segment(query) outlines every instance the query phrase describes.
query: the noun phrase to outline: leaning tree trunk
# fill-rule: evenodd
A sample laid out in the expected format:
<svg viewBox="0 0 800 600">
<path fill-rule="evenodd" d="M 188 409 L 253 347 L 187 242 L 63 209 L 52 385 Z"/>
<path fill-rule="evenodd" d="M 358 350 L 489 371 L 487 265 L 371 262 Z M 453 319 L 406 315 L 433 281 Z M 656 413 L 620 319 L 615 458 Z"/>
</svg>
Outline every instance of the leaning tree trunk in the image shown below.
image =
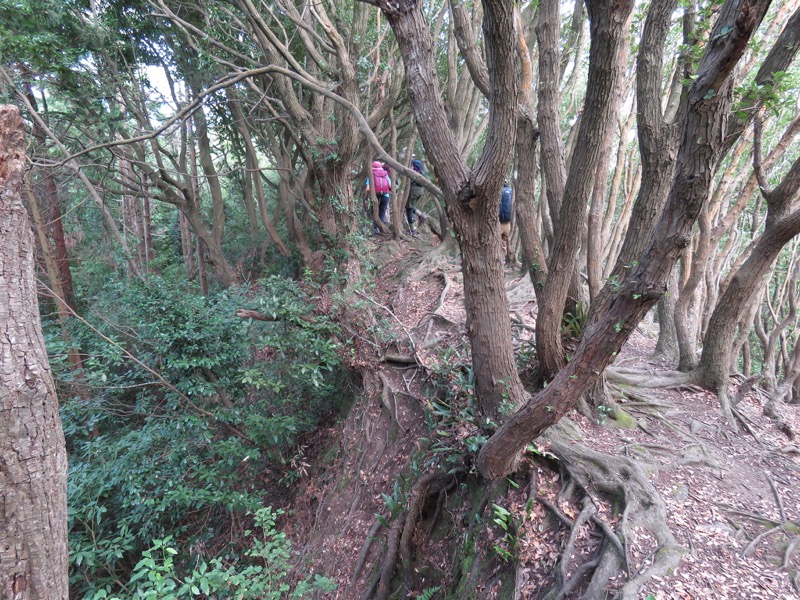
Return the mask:
<svg viewBox="0 0 800 600">
<path fill-rule="evenodd" d="M 719 300 L 711 317 L 704 342 L 702 355 L 698 371 L 700 383 L 708 388 L 717 390 L 724 412 L 729 415 L 730 409 L 727 399 L 727 382 L 733 355 L 732 339 L 737 326 L 741 325 L 749 327 L 750 323 L 744 319 L 751 302 L 771 271 L 780 252 L 791 239 L 800 233 L 800 210 L 792 204 L 800 186 L 800 157 L 796 160 L 780 184 L 772 191 L 767 190 L 767 183 L 760 170 L 760 121 L 756 120 L 757 131 L 754 137 L 754 169 L 758 177 L 761 190 L 768 205 L 766 228 L 748 258 L 736 272 Z"/>
<path fill-rule="evenodd" d="M 15 600 L 66 600 L 68 596 L 68 576 L 66 490 L 67 460 L 54 383 L 49 369 L 39 317 L 34 266 L 34 240 L 27 213 L 20 198 L 19 192 L 25 169 L 23 123 L 16 106 L 0 106 L 0 461 L 0 593 L 0 597 Z"/>
</svg>

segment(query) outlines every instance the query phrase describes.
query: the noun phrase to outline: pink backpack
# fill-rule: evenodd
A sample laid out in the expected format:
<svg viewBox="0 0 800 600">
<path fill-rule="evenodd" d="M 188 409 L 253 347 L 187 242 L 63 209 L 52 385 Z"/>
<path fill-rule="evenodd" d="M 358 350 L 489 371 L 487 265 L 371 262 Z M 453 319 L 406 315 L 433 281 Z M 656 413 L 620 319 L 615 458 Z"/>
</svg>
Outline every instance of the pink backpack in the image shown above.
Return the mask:
<svg viewBox="0 0 800 600">
<path fill-rule="evenodd" d="M 380 162 L 376 161 L 372 163 L 373 173 L 373 178 L 375 186 L 375 193 L 386 193 L 390 192 L 390 183 L 388 174 Z"/>
</svg>

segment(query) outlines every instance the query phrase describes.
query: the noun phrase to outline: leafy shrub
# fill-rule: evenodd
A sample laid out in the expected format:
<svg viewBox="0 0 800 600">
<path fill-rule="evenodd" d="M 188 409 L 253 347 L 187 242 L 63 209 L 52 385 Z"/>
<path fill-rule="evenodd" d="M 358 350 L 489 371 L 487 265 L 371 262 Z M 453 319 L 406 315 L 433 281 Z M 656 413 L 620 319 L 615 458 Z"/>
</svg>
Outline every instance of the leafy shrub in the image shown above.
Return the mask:
<svg viewBox="0 0 800 600">
<path fill-rule="evenodd" d="M 109 287 L 117 297 L 100 297 L 93 305 L 101 308 L 104 317 L 92 313 L 93 327 L 114 342 L 110 344 L 88 326 L 74 326 L 68 343 L 78 347 L 84 358 L 80 379 L 89 393 L 62 403 L 62 418 L 70 456 L 69 511 L 72 598 L 128 593 L 130 578 L 143 568 L 139 559 L 156 540 L 168 540 L 179 556 L 195 555 L 201 561 L 207 547 L 227 565 L 207 563 L 210 570 L 248 564 L 237 548 L 243 537 L 230 526 L 263 505 L 265 472 L 272 481 L 286 469 L 299 435 L 314 429 L 320 420 L 340 407 L 343 381 L 335 341 L 337 331 L 326 318 L 313 315 L 309 297 L 292 281 L 274 277 L 257 286 L 202 297 L 188 286 L 157 278 L 130 286 Z M 67 343 L 52 331 L 47 336 L 54 372 L 62 384 L 78 382 L 65 359 Z M 254 308 L 276 320 L 271 322 L 249 322 L 235 317 L 236 308 Z M 184 560 L 173 563 L 176 581 L 190 581 L 194 567 Z M 169 382 L 157 381 L 150 369 Z"/>
<path fill-rule="evenodd" d="M 253 546 L 244 553 L 250 559 L 227 563 L 218 558 L 199 562 L 188 575 L 180 576 L 176 569 L 176 558 L 179 553 L 171 544 L 171 538 L 155 541 L 152 547 L 142 553 L 143 558 L 137 563 L 126 590 L 126 597 L 135 600 L 177 600 L 185 598 L 218 598 L 278 600 L 282 598 L 303 598 L 313 591 L 333 591 L 338 587 L 332 580 L 316 575 L 312 581 L 311 576 L 291 586 L 287 581 L 290 568 L 291 544 L 284 534 L 276 531 L 276 514 L 269 507 L 256 510 L 255 521 L 262 534 L 256 538 L 251 531 L 246 531 L 246 537 Z M 94 594 L 93 600 L 111 598 L 107 589 L 101 589 Z"/>
</svg>

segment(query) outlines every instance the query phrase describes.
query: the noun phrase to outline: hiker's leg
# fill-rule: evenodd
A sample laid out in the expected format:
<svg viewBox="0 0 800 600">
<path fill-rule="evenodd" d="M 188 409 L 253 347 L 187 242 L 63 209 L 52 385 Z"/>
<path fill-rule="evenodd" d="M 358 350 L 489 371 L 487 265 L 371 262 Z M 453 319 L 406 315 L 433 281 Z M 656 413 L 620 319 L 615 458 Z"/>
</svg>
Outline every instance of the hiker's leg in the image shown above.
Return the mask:
<svg viewBox="0 0 800 600">
<path fill-rule="evenodd" d="M 508 241 L 510 236 L 511 228 L 511 222 L 500 222 L 501 241 L 502 253 L 501 257 L 504 262 L 507 260 L 508 245 Z"/>
<path fill-rule="evenodd" d="M 387 224 L 388 222 L 387 212 L 389 204 L 390 198 L 389 193 L 385 193 L 380 195 L 379 204 L 379 218 L 383 224 Z"/>
</svg>

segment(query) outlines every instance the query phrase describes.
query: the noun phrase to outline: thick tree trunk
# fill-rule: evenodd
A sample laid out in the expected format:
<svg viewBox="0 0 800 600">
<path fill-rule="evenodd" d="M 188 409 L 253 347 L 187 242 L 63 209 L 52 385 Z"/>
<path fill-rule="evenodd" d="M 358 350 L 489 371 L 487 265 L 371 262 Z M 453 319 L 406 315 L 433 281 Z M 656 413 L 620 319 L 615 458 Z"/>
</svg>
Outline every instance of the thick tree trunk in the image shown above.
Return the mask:
<svg viewBox="0 0 800 600">
<path fill-rule="evenodd" d="M 483 25 L 488 71 L 491 77 L 489 101 L 492 108 L 483 152 L 473 170 L 469 170 L 448 122 L 434 62 L 434 40 L 419 3 L 404 1 L 398 3 L 381 0 L 377 3 L 385 13 L 394 32 L 404 61 L 409 95 L 422 142 L 439 179 L 462 253 L 468 334 L 470 338 L 477 396 L 483 413 L 496 418 L 502 403 L 520 404 L 526 396 L 518 375 L 513 352 L 503 269 L 500 259 L 500 236 L 497 221 L 500 188 L 515 142 L 517 98 L 516 51 L 513 2 L 506 0 L 485 3 Z"/>
<path fill-rule="evenodd" d="M 54 384 L 49 368 L 40 323 L 36 290 L 33 237 L 27 214 L 19 195 L 25 168 L 23 124 L 17 109 L 11 106 L 0 106 L 0 455 L 2 462 L 0 476 L 0 597 L 12 600 L 66 600 L 68 596 L 68 576 L 66 491 L 67 459 Z"/>
</svg>

